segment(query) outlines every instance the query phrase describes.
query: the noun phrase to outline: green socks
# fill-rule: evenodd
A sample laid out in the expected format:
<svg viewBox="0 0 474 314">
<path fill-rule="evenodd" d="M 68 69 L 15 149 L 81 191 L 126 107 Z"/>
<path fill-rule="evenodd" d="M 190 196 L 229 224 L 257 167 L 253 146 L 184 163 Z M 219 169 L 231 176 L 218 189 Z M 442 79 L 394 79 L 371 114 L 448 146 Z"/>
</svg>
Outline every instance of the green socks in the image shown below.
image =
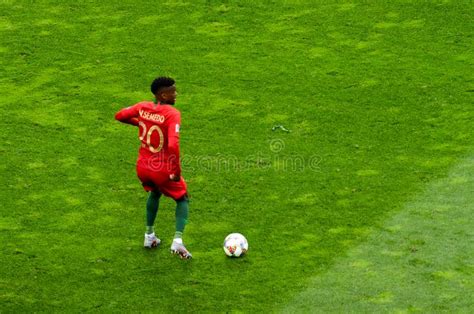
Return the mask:
<svg viewBox="0 0 474 314">
<path fill-rule="evenodd" d="M 153 227 L 156 217 L 158 211 L 159 201 L 161 194 L 162 193 L 158 192 L 151 191 L 149 194 L 146 206 L 146 227 L 147 225 L 146 234 L 150 234 L 154 232 L 154 228 Z"/>
<path fill-rule="evenodd" d="M 159 205 L 159 201 L 162 194 L 159 192 L 150 191 L 149 194 L 146 205 L 146 233 L 151 235 L 154 231 L 154 224 L 157 214 Z M 181 239 L 185 228 L 185 226 L 188 222 L 189 207 L 188 204 L 189 202 L 187 197 L 184 197 L 176 201 L 176 210 L 175 214 L 176 218 L 176 230 L 174 238 L 177 239 Z"/>
<path fill-rule="evenodd" d="M 184 231 L 185 225 L 187 224 L 188 220 L 189 209 L 188 204 L 189 202 L 186 196 L 176 202 L 176 229 L 175 238 L 182 238 L 182 235 Z"/>
</svg>

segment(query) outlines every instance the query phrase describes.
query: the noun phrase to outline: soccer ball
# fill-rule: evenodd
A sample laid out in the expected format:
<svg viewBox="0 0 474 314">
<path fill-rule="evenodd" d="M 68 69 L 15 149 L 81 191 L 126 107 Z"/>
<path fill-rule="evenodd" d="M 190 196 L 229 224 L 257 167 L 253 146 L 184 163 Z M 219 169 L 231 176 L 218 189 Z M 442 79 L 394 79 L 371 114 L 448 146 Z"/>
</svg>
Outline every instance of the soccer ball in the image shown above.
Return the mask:
<svg viewBox="0 0 474 314">
<path fill-rule="evenodd" d="M 225 239 L 223 244 L 223 248 L 226 255 L 232 257 L 239 257 L 246 253 L 248 250 L 248 244 L 247 240 L 242 234 L 238 233 L 230 233 Z"/>
</svg>

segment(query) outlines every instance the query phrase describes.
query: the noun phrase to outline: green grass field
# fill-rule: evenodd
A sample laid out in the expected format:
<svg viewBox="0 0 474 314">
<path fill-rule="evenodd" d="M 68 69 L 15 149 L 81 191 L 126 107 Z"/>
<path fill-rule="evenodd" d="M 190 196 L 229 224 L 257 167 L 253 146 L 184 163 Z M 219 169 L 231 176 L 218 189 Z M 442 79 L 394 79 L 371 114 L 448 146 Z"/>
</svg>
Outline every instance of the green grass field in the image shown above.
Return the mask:
<svg viewBox="0 0 474 314">
<path fill-rule="evenodd" d="M 21 1 L 0 0 L 1 193 L 0 312 L 246 312 L 305 312 L 474 313 L 474 234 L 474 200 L 473 11 L 472 0 L 413 1 L 211 1 Z M 149 86 L 154 77 L 168 74 L 177 80 L 179 95 L 176 106 L 182 113 L 181 145 L 183 170 L 192 197 L 185 241 L 195 259 L 186 262 L 168 253 L 174 230 L 174 201 L 162 200 L 155 228 L 164 243 L 158 250 L 143 250 L 146 197 L 134 172 L 138 147 L 137 130 L 114 121 L 115 111 L 151 97 Z M 249 239 L 250 251 L 243 259 L 228 259 L 220 248 L 225 235 L 239 231 Z M 271 129 L 282 124 L 292 132 Z"/>
</svg>

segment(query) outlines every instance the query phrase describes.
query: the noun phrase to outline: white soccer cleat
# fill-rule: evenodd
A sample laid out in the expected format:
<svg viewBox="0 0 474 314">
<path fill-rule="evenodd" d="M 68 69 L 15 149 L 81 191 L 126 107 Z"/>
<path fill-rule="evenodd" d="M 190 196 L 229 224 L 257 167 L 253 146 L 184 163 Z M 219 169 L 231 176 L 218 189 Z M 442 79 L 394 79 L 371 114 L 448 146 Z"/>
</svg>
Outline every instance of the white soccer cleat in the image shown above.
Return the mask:
<svg viewBox="0 0 474 314">
<path fill-rule="evenodd" d="M 146 248 L 150 248 L 157 247 L 161 242 L 161 240 L 160 239 L 156 237 L 155 233 L 151 233 L 153 234 L 145 234 L 144 241 L 144 247 Z"/>
<path fill-rule="evenodd" d="M 180 243 L 174 240 L 171 246 L 171 253 L 178 255 L 183 259 L 190 259 L 192 258 L 192 254 L 185 248 L 184 244 Z"/>
</svg>

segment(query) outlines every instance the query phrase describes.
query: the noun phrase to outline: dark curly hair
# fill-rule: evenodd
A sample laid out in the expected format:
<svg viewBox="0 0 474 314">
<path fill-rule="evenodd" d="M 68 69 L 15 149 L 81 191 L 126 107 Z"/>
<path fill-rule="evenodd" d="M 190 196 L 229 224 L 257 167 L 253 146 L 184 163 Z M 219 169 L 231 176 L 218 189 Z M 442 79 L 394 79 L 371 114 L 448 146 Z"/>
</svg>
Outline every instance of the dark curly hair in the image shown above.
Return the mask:
<svg viewBox="0 0 474 314">
<path fill-rule="evenodd" d="M 155 95 L 156 95 L 158 91 L 162 88 L 166 87 L 170 87 L 174 85 L 175 84 L 175 80 L 169 77 L 158 77 L 152 82 L 151 87 L 151 92 Z"/>
</svg>

